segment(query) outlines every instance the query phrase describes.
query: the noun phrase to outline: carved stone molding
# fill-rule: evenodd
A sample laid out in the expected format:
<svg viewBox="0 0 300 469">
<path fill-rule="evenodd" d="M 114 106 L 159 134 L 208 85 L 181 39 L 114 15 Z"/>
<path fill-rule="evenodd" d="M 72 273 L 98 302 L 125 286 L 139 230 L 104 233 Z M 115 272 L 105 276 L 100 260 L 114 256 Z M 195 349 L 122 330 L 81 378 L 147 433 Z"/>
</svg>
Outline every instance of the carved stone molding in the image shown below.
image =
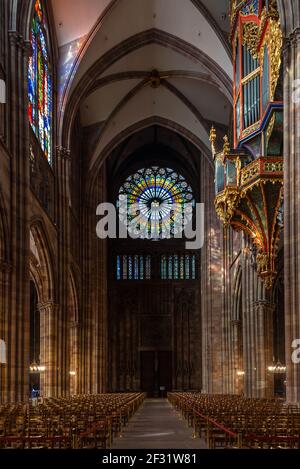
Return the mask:
<svg viewBox="0 0 300 469">
<path fill-rule="evenodd" d="M 47 310 L 52 311 L 57 311 L 60 306 L 60 305 L 50 301 L 45 301 L 47 302 L 38 303 L 37 307 L 39 311 L 39 312 L 43 312 Z"/>
<path fill-rule="evenodd" d="M 289 35 L 288 39 L 292 45 L 295 45 L 299 43 L 300 41 L 300 27 L 298 27 Z"/>
<path fill-rule="evenodd" d="M 272 311 L 273 312 L 275 308 L 275 305 L 267 300 L 258 300 L 252 303 L 253 307 L 257 308 L 259 307 L 263 307 Z"/>
<path fill-rule="evenodd" d="M 231 325 L 234 326 L 241 326 L 242 322 L 241 324 L 241 320 L 231 320 Z"/>
<path fill-rule="evenodd" d="M 12 266 L 11 264 L 4 261 L 0 261 L 0 272 L 5 273 L 10 272 L 12 270 Z"/>
<path fill-rule="evenodd" d="M 70 154 L 71 154 L 70 150 L 64 147 L 60 146 L 58 146 L 57 149 L 57 157 L 58 159 L 63 161 L 64 160 L 69 161 L 70 159 Z"/>
</svg>

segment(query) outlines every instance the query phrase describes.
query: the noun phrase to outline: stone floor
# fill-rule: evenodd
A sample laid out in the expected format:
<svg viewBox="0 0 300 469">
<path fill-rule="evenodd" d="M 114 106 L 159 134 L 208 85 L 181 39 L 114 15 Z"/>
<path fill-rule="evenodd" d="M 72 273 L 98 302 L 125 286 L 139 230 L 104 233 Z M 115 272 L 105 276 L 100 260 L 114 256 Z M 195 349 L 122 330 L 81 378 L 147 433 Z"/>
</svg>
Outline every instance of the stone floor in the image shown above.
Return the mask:
<svg viewBox="0 0 300 469">
<path fill-rule="evenodd" d="M 166 399 L 146 399 L 140 408 L 123 431 L 122 437 L 115 439 L 112 448 L 115 449 L 202 449 L 206 448 L 205 441 L 193 438 L 193 429 L 187 427 L 187 424 L 175 410 Z"/>
</svg>

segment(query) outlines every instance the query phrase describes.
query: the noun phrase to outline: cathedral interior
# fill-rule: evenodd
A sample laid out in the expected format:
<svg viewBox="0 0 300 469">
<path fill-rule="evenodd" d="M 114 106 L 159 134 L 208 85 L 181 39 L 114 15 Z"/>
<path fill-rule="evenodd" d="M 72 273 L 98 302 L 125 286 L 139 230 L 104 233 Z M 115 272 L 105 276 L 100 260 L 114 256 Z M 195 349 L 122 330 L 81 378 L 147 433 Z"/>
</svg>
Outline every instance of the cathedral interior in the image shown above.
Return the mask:
<svg viewBox="0 0 300 469">
<path fill-rule="evenodd" d="M 131 418 L 147 422 L 155 433 L 156 425 L 181 425 L 178 415 L 192 427 L 178 432 L 182 441 L 194 431 L 189 447 L 300 448 L 300 125 L 300 0 L 0 0 L 0 448 L 118 448 L 181 444 L 140 438 L 131 427 Z M 109 215 L 112 206 L 116 212 L 115 225 Z M 190 226 L 194 238 L 188 238 L 185 227 Z"/>
</svg>

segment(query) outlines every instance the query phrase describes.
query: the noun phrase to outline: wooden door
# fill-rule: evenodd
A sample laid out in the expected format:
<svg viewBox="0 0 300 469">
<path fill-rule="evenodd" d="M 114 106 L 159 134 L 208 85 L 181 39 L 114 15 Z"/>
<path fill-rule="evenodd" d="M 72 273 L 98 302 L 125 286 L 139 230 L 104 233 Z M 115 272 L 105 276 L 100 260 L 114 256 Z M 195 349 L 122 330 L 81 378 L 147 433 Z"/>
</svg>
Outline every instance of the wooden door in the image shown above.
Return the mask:
<svg viewBox="0 0 300 469">
<path fill-rule="evenodd" d="M 141 354 L 141 391 L 146 392 L 148 397 L 153 397 L 155 392 L 155 351 L 142 351 Z"/>
<path fill-rule="evenodd" d="M 167 393 L 172 390 L 172 351 L 158 351 L 157 355 L 158 357 L 158 388 L 160 397 L 166 397 Z"/>
</svg>

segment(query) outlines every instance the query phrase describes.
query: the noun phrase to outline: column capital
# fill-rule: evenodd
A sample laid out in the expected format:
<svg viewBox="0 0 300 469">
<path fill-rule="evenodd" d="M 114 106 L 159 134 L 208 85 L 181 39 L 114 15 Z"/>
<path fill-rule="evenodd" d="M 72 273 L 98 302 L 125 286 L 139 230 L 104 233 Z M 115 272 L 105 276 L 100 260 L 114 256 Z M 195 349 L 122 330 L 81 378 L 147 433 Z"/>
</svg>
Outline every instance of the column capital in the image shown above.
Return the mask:
<svg viewBox="0 0 300 469">
<path fill-rule="evenodd" d="M 69 149 L 61 146 L 59 146 L 55 149 L 57 149 L 57 155 L 58 159 L 63 161 L 64 160 L 69 161 L 70 159 L 70 153 L 71 153 Z"/>
<path fill-rule="evenodd" d="M 30 41 L 24 39 L 23 35 L 16 31 L 10 31 L 8 32 L 10 44 L 13 46 L 18 47 L 24 51 L 25 51 L 26 55 L 31 55 L 31 46 Z"/>
<path fill-rule="evenodd" d="M 16 46 L 23 38 L 21 34 L 20 34 L 16 31 L 11 30 L 9 31 L 8 32 L 9 40 L 11 45 Z"/>
<path fill-rule="evenodd" d="M 22 47 L 24 51 L 24 53 L 28 59 L 31 55 L 32 56 L 33 51 L 32 48 L 30 41 L 23 41 L 22 46 Z"/>
<path fill-rule="evenodd" d="M 38 307 L 39 312 L 43 312 L 47 310 L 56 310 L 58 309 L 60 305 L 55 303 L 51 301 L 45 301 L 47 302 L 42 302 L 37 304 L 37 309 Z"/>
<path fill-rule="evenodd" d="M 288 40 L 292 45 L 296 45 L 300 43 L 300 27 L 298 27 L 289 35 Z"/>
<path fill-rule="evenodd" d="M 2 262 L 0 259 L 0 272 L 5 273 L 10 272 L 12 270 L 12 266 L 11 264 L 7 262 L 2 260 Z"/>
<path fill-rule="evenodd" d="M 268 309 L 272 311 L 275 309 L 275 305 L 269 301 L 267 300 L 257 300 L 252 303 L 253 307 L 262 307 L 266 309 Z"/>
<path fill-rule="evenodd" d="M 71 321 L 69 322 L 70 328 L 74 329 L 79 328 L 83 325 L 78 321 Z"/>
<path fill-rule="evenodd" d="M 234 326 L 240 326 L 241 324 L 241 320 L 235 319 L 233 320 L 231 320 L 231 325 Z"/>
</svg>

